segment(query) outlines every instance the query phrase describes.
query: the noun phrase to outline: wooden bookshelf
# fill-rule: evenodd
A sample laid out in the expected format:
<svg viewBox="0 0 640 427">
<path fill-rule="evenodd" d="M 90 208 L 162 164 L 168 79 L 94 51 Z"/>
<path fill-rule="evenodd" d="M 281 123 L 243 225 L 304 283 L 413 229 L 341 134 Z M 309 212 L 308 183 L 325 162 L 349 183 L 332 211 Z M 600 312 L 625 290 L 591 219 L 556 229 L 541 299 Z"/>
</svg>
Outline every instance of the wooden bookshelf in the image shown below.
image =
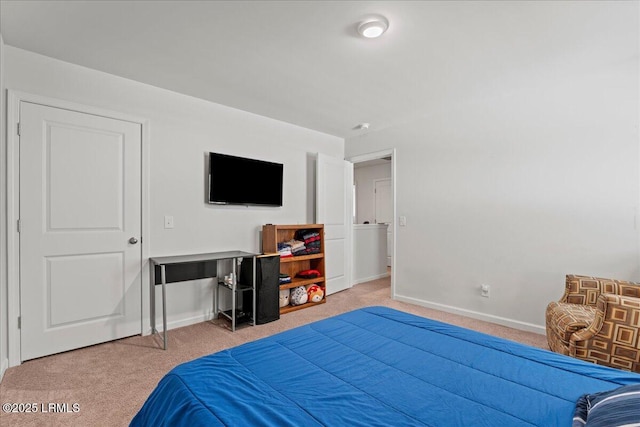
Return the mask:
<svg viewBox="0 0 640 427">
<path fill-rule="evenodd" d="M 280 290 L 291 289 L 300 286 L 307 286 L 315 284 L 321 287 L 325 295 L 321 301 L 316 303 L 310 302 L 300 305 L 290 305 L 280 308 L 280 314 L 284 314 L 290 312 L 310 307 L 319 304 L 326 303 L 326 285 L 325 270 L 324 239 L 324 226 L 319 224 L 278 225 L 269 224 L 265 224 L 262 230 L 262 249 L 263 253 L 278 253 L 278 243 L 290 241 L 295 237 L 297 231 L 302 230 L 315 231 L 319 233 L 320 239 L 320 252 L 308 255 L 285 257 L 280 257 L 280 269 L 281 273 L 288 274 L 291 278 L 293 282 L 280 285 Z M 319 270 L 320 277 L 308 279 L 296 277 L 297 273 L 310 269 Z"/>
</svg>

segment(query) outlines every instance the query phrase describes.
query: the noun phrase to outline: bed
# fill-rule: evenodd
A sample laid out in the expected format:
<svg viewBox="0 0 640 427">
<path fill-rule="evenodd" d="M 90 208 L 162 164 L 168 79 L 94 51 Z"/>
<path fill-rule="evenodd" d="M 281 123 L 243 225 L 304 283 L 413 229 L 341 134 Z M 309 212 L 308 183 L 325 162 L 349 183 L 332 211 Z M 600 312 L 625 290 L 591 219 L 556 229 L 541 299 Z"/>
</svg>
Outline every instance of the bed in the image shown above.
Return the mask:
<svg viewBox="0 0 640 427">
<path fill-rule="evenodd" d="M 319 321 L 185 363 L 176 367 L 161 380 L 131 422 L 131 426 L 419 426 L 510 426 L 571 426 L 577 400 L 584 394 L 611 391 L 626 385 L 640 384 L 640 375 L 592 364 L 554 353 L 384 307 L 375 306 L 363 308 Z"/>
</svg>

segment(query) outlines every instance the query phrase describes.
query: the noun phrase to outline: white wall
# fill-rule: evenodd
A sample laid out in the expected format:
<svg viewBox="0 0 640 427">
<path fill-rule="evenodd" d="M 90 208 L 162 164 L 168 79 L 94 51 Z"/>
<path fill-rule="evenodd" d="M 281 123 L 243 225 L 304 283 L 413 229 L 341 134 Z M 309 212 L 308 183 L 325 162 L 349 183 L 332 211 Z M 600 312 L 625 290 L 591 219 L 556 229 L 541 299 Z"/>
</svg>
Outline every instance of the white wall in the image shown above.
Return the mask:
<svg viewBox="0 0 640 427">
<path fill-rule="evenodd" d="M 354 248 L 353 271 L 353 285 L 377 279 L 388 275 L 387 270 L 387 225 L 383 224 L 355 224 L 353 227 L 353 244 Z"/>
<path fill-rule="evenodd" d="M 572 273 L 640 281 L 638 242 L 639 172 L 639 64 L 636 56 L 616 63 L 603 63 L 580 74 L 562 75 L 560 69 L 554 78 L 533 78 L 525 88 L 496 88 L 493 97 L 450 107 L 413 121 L 346 140 L 345 157 L 396 147 L 397 167 L 397 214 L 407 216 L 407 227 L 397 227 L 396 298 L 542 332 L 546 304 L 562 295 L 565 274 Z M 491 285 L 491 296 L 487 299 L 480 296 L 480 284 Z"/>
<path fill-rule="evenodd" d="M 334 157 L 344 158 L 344 141 L 339 138 L 136 82 L 46 57 L 6 45 L 4 66 L 6 88 L 147 118 L 150 124 L 150 235 L 143 237 L 149 241 L 151 256 L 232 250 L 261 251 L 259 232 L 264 223 L 305 223 L 314 221 L 315 206 L 314 153 L 321 152 Z M 214 206 L 205 203 L 205 154 L 214 151 L 284 163 L 284 206 L 280 208 Z M 170 328 L 203 320 L 212 314 L 212 279 L 168 285 L 168 319 Z M 173 215 L 176 228 L 166 230 L 163 226 L 164 215 Z M 144 319 L 144 327 L 148 327 L 148 319 Z"/>
<path fill-rule="evenodd" d="M 365 220 L 373 224 L 375 219 L 375 211 L 374 180 L 381 179 L 391 179 L 391 163 L 389 162 L 386 164 L 374 165 L 354 168 L 354 180 L 356 187 L 356 223 L 362 224 Z"/>
</svg>

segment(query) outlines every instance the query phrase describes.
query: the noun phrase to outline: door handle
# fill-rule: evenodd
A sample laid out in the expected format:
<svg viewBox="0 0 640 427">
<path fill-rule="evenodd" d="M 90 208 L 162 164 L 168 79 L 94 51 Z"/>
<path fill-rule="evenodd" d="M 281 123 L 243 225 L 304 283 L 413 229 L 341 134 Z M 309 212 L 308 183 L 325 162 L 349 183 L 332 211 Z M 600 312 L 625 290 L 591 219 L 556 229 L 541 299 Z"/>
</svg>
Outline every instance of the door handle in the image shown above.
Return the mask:
<svg viewBox="0 0 640 427">
<path fill-rule="evenodd" d="M 132 244 L 136 244 L 138 241 L 138 239 L 134 237 L 132 237 L 129 239 L 129 243 Z"/>
</svg>

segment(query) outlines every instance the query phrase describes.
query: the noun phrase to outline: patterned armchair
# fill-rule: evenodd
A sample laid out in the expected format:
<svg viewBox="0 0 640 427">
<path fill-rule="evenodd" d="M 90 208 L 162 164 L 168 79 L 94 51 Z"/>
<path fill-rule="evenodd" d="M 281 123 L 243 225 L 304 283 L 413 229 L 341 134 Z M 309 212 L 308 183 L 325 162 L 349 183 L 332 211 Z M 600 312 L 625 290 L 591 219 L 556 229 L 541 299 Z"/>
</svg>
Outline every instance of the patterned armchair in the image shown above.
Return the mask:
<svg viewBox="0 0 640 427">
<path fill-rule="evenodd" d="M 575 275 L 567 275 L 564 295 L 559 301 L 549 303 L 546 310 L 546 333 L 549 346 L 552 351 L 595 363 L 629 371 L 640 372 L 640 283 Z"/>
</svg>

